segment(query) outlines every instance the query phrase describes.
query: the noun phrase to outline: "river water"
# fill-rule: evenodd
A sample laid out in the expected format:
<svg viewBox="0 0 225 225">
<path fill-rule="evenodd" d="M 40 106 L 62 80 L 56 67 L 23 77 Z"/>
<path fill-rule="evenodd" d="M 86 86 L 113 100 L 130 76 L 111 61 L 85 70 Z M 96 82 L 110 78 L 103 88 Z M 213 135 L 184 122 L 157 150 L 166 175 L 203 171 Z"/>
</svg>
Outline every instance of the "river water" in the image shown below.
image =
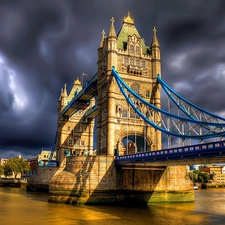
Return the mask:
<svg viewBox="0 0 225 225">
<path fill-rule="evenodd" d="M 153 225 L 192 225 L 196 224 L 207 225 L 225 225 L 225 189 L 217 189 L 199 190 L 195 191 L 195 202 L 192 203 L 154 204 L 144 207 L 92 206 L 82 206 L 48 203 L 48 195 L 40 193 L 27 193 L 25 189 L 19 188 L 12 188 L 0 187 L 0 225 L 82 225 L 140 225 L 144 224 Z"/>
</svg>

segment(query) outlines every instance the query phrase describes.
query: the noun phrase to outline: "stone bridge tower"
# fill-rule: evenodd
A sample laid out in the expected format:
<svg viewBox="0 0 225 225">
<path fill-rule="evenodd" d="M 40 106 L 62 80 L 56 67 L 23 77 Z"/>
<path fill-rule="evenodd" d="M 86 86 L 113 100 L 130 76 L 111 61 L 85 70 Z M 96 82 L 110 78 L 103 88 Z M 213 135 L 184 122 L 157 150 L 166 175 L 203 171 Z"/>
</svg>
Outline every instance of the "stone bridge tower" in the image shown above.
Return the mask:
<svg viewBox="0 0 225 225">
<path fill-rule="evenodd" d="M 83 109 L 76 110 L 74 114 L 71 116 L 62 115 L 62 113 L 65 108 L 76 96 L 82 89 L 81 83 L 77 78 L 74 83 L 68 95 L 67 92 L 67 88 L 65 83 L 63 90 L 62 88 L 60 96 L 58 103 L 58 111 L 57 130 L 56 147 L 57 155 L 57 159 L 60 167 L 65 167 L 66 163 L 66 157 L 69 156 L 88 155 L 92 153 L 93 147 L 94 123 L 93 119 L 89 120 L 85 120 L 84 116 L 86 111 L 92 107 L 95 103 L 94 97 L 91 99 L 88 107 Z"/>
<path fill-rule="evenodd" d="M 124 17 L 123 24 L 117 35 L 114 26 L 114 18 L 111 19 L 111 26 L 107 37 L 103 30 L 102 37 L 98 51 L 98 78 L 97 82 L 98 90 L 98 107 L 99 113 L 97 123 L 97 146 L 98 154 L 112 155 L 117 154 L 121 155 L 129 153 L 149 151 L 154 150 L 161 149 L 161 132 L 157 131 L 153 128 L 147 125 L 134 111 L 127 103 L 125 99 L 121 93 L 117 84 L 111 73 L 113 65 L 118 73 L 133 90 L 143 98 L 160 108 L 161 106 L 160 93 L 160 89 L 157 83 L 157 74 L 161 74 L 160 46 L 156 34 L 156 28 L 153 29 L 153 35 L 151 45 L 147 46 L 134 25 L 134 20 L 128 12 L 128 16 Z"/>
</svg>

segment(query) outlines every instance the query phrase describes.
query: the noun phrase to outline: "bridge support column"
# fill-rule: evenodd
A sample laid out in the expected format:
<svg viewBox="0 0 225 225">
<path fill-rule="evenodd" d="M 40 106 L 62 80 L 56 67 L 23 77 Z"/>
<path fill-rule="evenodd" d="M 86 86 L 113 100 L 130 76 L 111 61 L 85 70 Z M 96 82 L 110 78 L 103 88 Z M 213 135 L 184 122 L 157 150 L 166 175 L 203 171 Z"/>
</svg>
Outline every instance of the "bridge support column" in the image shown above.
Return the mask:
<svg viewBox="0 0 225 225">
<path fill-rule="evenodd" d="M 72 156 L 67 158 L 66 166 L 65 170 L 55 175 L 51 180 L 49 186 L 49 201 L 76 204 L 129 204 L 140 205 L 161 202 L 189 202 L 194 201 L 194 193 L 192 183 L 186 173 L 186 166 L 152 167 L 148 166 L 116 166 L 113 156 L 103 155 L 105 156 Z"/>
<path fill-rule="evenodd" d="M 122 167 L 122 188 L 125 192 L 124 198 L 123 200 L 131 203 L 136 202 L 147 204 L 161 202 L 187 202 L 194 201 L 194 193 L 193 186 L 192 182 L 186 172 L 186 166 L 180 166 L 158 167 L 155 168 L 151 167 L 137 167 Z"/>
<path fill-rule="evenodd" d="M 186 166 L 168 166 L 165 170 L 156 187 L 150 199 L 149 198 L 149 202 L 187 202 L 194 201 L 194 195 L 193 184 L 188 175 L 186 171 Z"/>
</svg>

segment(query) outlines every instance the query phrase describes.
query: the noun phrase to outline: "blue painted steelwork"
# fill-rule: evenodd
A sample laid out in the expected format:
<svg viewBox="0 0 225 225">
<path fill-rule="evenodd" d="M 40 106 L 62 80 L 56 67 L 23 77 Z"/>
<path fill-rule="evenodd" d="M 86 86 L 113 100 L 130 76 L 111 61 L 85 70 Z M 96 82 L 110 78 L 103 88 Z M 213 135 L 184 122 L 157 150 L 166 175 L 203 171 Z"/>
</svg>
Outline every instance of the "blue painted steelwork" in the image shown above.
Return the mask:
<svg viewBox="0 0 225 225">
<path fill-rule="evenodd" d="M 195 139 L 204 139 L 218 137 L 223 137 L 225 134 L 225 123 L 211 122 L 196 120 L 196 118 L 189 117 L 187 118 L 170 113 L 162 109 L 158 108 L 141 97 L 136 93 L 121 79 L 119 75 L 113 67 L 112 69 L 112 73 L 120 89 L 126 100 L 136 113 L 148 124 L 164 133 L 181 138 L 186 139 L 184 138 Z M 170 119 L 174 126 L 172 131 L 167 125 L 166 119 Z M 179 126 L 180 124 L 184 126 L 187 131 L 181 130 Z M 140 108 L 140 103 L 144 105 L 144 110 Z M 138 101 L 138 107 L 137 103 Z"/>
<path fill-rule="evenodd" d="M 199 157 L 203 157 L 222 156 L 222 154 L 225 158 L 225 141 L 217 141 L 219 142 L 214 142 L 195 145 L 192 145 L 183 147 L 179 147 L 167 149 L 148 152 L 137 153 L 133 154 L 120 156 L 116 156 L 115 160 L 117 164 L 121 162 L 128 162 L 126 163 L 133 162 L 137 163 L 140 162 L 153 162 L 157 161 L 176 160 L 181 160 L 194 158 Z"/>
<path fill-rule="evenodd" d="M 69 116 L 73 115 L 76 111 L 85 109 L 89 106 L 90 102 L 89 102 L 92 97 L 96 95 L 97 91 L 97 73 L 96 73 L 83 89 L 79 92 L 71 102 L 69 102 L 62 112 L 62 115 Z"/>
<path fill-rule="evenodd" d="M 95 105 L 88 110 L 87 111 L 84 115 L 85 120 L 87 118 L 95 118 L 96 117 L 98 113 L 98 109 L 96 105 Z"/>
<path fill-rule="evenodd" d="M 189 112 L 186 108 L 182 102 L 186 103 L 188 107 L 194 108 L 196 111 L 196 109 L 201 113 L 203 113 L 210 117 L 211 118 L 204 116 L 202 118 L 205 122 L 212 121 L 210 120 L 216 121 L 220 120 L 225 121 L 225 118 L 219 116 L 207 111 L 192 103 L 177 93 L 163 81 L 163 80 L 158 74 L 157 79 L 158 81 L 169 98 L 175 103 L 177 107 L 181 110 L 189 117 L 194 120 L 199 120 L 199 117 L 198 119 L 197 115 L 195 110 L 195 115 L 191 114 L 189 108 Z M 175 98 L 176 96 L 177 98 L 177 99 Z"/>
</svg>

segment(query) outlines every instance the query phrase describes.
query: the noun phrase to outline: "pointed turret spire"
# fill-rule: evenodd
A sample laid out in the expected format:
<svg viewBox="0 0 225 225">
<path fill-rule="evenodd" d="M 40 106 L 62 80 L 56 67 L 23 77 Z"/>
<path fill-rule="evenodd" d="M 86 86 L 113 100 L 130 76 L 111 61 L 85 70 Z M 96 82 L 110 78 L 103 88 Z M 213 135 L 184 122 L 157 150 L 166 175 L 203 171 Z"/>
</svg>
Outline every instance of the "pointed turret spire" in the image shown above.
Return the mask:
<svg viewBox="0 0 225 225">
<path fill-rule="evenodd" d="M 68 96 L 67 95 L 66 84 L 64 84 L 64 88 L 61 89 L 61 92 L 59 100 L 59 107 L 60 113 L 63 109 L 67 104 L 67 98 Z"/>
<path fill-rule="evenodd" d="M 61 92 L 60 95 L 59 100 L 60 102 L 63 94 L 63 88 L 61 88 Z"/>
<path fill-rule="evenodd" d="M 67 93 L 67 89 L 66 88 L 67 86 L 65 82 L 63 92 L 63 97 L 67 97 L 68 96 Z"/>
<path fill-rule="evenodd" d="M 152 47 L 155 46 L 160 47 L 157 37 L 156 33 L 157 31 L 155 27 L 153 29 L 153 37 L 151 45 Z"/>
<path fill-rule="evenodd" d="M 103 46 L 104 41 L 105 37 L 105 33 L 104 28 L 102 32 L 102 37 L 99 48 L 102 48 Z"/>
<path fill-rule="evenodd" d="M 111 25 L 110 30 L 108 36 L 109 37 L 117 37 L 117 35 L 114 27 L 114 23 L 115 21 L 113 17 L 112 17 L 111 21 Z"/>
</svg>

